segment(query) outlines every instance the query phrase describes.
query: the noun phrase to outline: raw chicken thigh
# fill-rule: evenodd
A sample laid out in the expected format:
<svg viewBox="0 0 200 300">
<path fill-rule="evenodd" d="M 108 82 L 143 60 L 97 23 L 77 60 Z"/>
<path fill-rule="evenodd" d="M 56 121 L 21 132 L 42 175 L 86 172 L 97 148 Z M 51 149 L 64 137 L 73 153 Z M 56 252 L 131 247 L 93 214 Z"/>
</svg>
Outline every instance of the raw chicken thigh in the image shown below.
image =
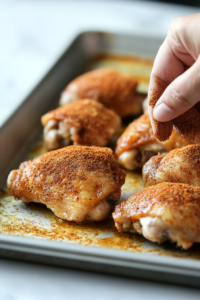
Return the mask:
<svg viewBox="0 0 200 300">
<path fill-rule="evenodd" d="M 55 215 L 64 220 L 74 221 L 79 223 L 85 221 L 100 221 L 106 219 L 111 212 L 113 204 L 120 199 L 121 191 L 121 187 L 125 180 L 125 171 L 121 169 L 115 160 L 112 151 L 108 148 L 104 148 L 80 146 L 71 146 L 57 150 L 49 152 L 37 158 L 32 161 L 28 161 L 21 164 L 19 169 L 11 172 L 8 178 L 7 184 L 11 195 L 16 199 L 28 202 L 36 202 L 44 204 L 53 211 Z"/>
<path fill-rule="evenodd" d="M 136 90 L 138 83 L 132 76 L 123 74 L 115 70 L 111 69 L 99 69 L 92 71 L 88 72 L 74 79 L 65 89 L 61 96 L 60 103 L 61 105 L 76 101 L 79 99 L 90 98 L 95 100 L 101 103 L 108 108 L 114 110 L 117 114 L 121 116 L 125 116 L 133 114 L 137 114 L 142 112 L 142 103 L 145 96 L 136 92 Z"/>
<path fill-rule="evenodd" d="M 158 183 L 165 182 L 187 183 L 195 186 L 200 187 L 200 145 L 190 145 L 180 149 L 176 149 L 172 151 L 165 155 L 161 155 L 161 154 L 151 158 L 143 167 L 143 178 L 147 185 L 154 185 Z"/>
<path fill-rule="evenodd" d="M 175 148 L 180 148 L 192 143 L 184 138 L 176 132 L 174 128 L 170 139 L 164 142 L 160 142 L 154 137 L 150 121 L 148 114 L 143 114 L 142 116 L 130 123 L 122 135 L 117 142 L 117 146 L 115 150 L 115 154 L 117 157 L 120 164 L 128 170 L 135 170 L 143 167 L 143 166 L 151 157 L 156 155 L 160 152 L 166 152 L 171 150 Z"/>
<path fill-rule="evenodd" d="M 111 138 L 120 130 L 121 124 L 121 120 L 119 116 L 113 111 L 103 106 L 102 104 L 90 99 L 84 99 L 76 102 L 65 105 L 54 110 L 49 112 L 42 117 L 42 123 L 44 127 L 44 139 L 48 150 L 52 150 L 67 146 L 72 142 L 77 145 L 98 146 L 106 146 Z"/>
<path fill-rule="evenodd" d="M 141 234 L 147 239 L 153 242 L 161 243 L 169 239 L 172 242 L 176 242 L 178 246 L 187 249 L 192 246 L 194 242 L 200 242 L 200 188 L 185 184 L 173 183 L 162 183 L 157 185 L 149 187 L 133 195 L 127 200 L 116 206 L 113 215 L 113 220 L 114 218 L 116 228 L 121 231 Z"/>
</svg>

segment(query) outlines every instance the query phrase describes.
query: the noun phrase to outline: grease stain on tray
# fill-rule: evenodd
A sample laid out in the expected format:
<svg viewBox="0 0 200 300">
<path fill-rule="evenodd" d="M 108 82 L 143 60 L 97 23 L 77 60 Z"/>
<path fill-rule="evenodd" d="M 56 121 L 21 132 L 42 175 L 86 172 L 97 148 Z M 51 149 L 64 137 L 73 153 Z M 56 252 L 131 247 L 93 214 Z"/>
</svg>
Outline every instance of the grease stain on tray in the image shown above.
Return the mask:
<svg viewBox="0 0 200 300">
<path fill-rule="evenodd" d="M 200 247 L 196 244 L 190 249 L 186 251 L 176 248 L 173 244 L 167 243 L 160 245 L 149 242 L 141 236 L 118 232 L 115 227 L 112 219 L 103 222 L 78 224 L 61 220 L 56 217 L 45 205 L 33 203 L 26 204 L 21 201 L 17 201 L 9 195 L 8 191 L 0 191 L 0 233 L 35 238 L 39 238 L 63 242 L 102 247 L 125 250 L 136 252 L 150 253 L 156 255 L 164 255 L 176 257 L 183 257 L 200 259 Z M 135 178 L 133 172 L 128 174 L 127 187 L 134 181 L 139 183 L 138 189 L 141 189 L 141 179 L 138 173 Z M 134 189 L 136 189 L 137 184 L 134 184 Z"/>
<path fill-rule="evenodd" d="M 32 203 L 26 204 L 21 201 L 16 201 L 7 192 L 1 197 L 0 216 L 0 233 L 29 237 L 37 237 L 52 240 L 96 246 L 137 251 L 141 249 L 140 241 L 140 237 L 138 237 L 132 241 L 131 235 L 119 233 L 115 228 L 114 223 L 112 219 L 103 222 L 78 224 L 60 220 L 48 209 L 44 205 Z"/>
</svg>

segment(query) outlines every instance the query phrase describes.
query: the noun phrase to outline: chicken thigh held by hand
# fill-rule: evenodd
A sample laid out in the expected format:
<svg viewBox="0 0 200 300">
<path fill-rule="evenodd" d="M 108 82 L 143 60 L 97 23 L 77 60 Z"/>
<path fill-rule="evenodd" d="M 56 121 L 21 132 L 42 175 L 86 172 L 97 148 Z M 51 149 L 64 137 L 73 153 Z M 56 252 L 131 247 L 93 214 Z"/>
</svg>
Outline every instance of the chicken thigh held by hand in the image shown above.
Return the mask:
<svg viewBox="0 0 200 300">
<path fill-rule="evenodd" d="M 105 219 L 111 211 L 113 203 L 119 200 L 121 193 L 121 187 L 125 180 L 125 172 L 119 166 L 115 160 L 111 150 L 107 148 L 90 147 L 82 146 L 70 146 L 58 150 L 47 153 L 33 160 L 21 164 L 20 168 L 11 172 L 7 182 L 10 193 L 15 199 L 22 200 L 26 202 L 36 202 L 45 204 L 49 208 L 60 218 L 64 220 L 79 222 L 88 221 L 100 221 Z"/>
</svg>

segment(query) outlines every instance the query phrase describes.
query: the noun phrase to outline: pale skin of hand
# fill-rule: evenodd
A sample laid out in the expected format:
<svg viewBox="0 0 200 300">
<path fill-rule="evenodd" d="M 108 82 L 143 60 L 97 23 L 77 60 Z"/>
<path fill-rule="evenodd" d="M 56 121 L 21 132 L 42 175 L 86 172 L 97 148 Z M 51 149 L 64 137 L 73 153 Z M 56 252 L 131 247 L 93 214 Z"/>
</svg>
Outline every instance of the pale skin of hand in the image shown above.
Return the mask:
<svg viewBox="0 0 200 300">
<path fill-rule="evenodd" d="M 149 106 L 148 108 L 151 121 L 153 116 L 157 121 L 164 122 L 174 119 L 188 110 L 195 105 L 200 112 L 200 33 L 200 14 L 196 14 L 194 15 L 186 16 L 175 19 L 172 23 L 167 36 L 164 42 L 161 46 L 156 57 L 150 78 L 149 95 L 151 94 L 151 91 L 156 89 L 155 77 L 162 81 L 166 89 L 156 104 L 155 109 Z M 200 142 L 200 128 L 194 140 Z M 151 122 L 153 127 L 154 130 L 153 122 Z"/>
</svg>

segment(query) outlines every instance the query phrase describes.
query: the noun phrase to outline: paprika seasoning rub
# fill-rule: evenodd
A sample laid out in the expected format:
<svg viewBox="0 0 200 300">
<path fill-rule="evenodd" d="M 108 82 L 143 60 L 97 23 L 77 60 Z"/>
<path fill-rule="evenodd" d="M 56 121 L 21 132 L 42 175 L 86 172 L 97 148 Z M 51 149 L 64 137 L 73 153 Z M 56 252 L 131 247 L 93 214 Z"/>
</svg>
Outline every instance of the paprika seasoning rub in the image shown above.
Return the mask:
<svg viewBox="0 0 200 300">
<path fill-rule="evenodd" d="M 200 114 L 195 106 L 183 114 L 172 120 L 165 122 L 160 122 L 154 119 L 153 114 L 151 115 L 153 123 L 155 137 L 162 142 L 167 140 L 171 136 L 173 127 L 173 125 L 176 130 L 182 137 L 186 139 L 194 142 L 197 135 L 197 133 L 200 129 Z M 161 96 L 167 86 L 165 85 L 163 81 L 156 77 L 155 80 L 156 88 L 155 88 L 150 92 L 149 99 L 149 104 L 153 109 Z"/>
<path fill-rule="evenodd" d="M 167 240 L 175 243 L 180 247 L 187 249 L 191 247 L 194 242 L 200 242 L 200 234 L 199 230 L 200 226 L 200 188 L 186 184 L 166 182 L 150 186 L 134 194 L 126 201 L 122 202 L 116 206 L 113 214 L 112 214 L 116 227 L 119 231 L 142 235 L 147 239 L 153 242 L 161 243 Z"/>
<path fill-rule="evenodd" d="M 198 130 L 199 132 L 200 128 L 200 115 L 196 107 L 194 105 L 192 108 L 183 114 L 173 120 L 173 124 L 176 130 L 185 138 L 192 141 L 195 141 L 195 138 Z"/>
<path fill-rule="evenodd" d="M 154 119 L 153 114 L 153 110 L 151 115 L 153 123 L 154 130 L 154 134 L 157 139 L 162 142 L 167 140 L 171 136 L 173 128 L 173 121 L 171 120 L 167 122 L 160 122 Z M 156 77 L 155 80 L 156 88 L 150 91 L 149 100 L 149 106 L 150 106 L 154 109 L 155 106 L 157 102 L 163 93 L 166 87 L 166 86 L 163 81 Z"/>
</svg>

